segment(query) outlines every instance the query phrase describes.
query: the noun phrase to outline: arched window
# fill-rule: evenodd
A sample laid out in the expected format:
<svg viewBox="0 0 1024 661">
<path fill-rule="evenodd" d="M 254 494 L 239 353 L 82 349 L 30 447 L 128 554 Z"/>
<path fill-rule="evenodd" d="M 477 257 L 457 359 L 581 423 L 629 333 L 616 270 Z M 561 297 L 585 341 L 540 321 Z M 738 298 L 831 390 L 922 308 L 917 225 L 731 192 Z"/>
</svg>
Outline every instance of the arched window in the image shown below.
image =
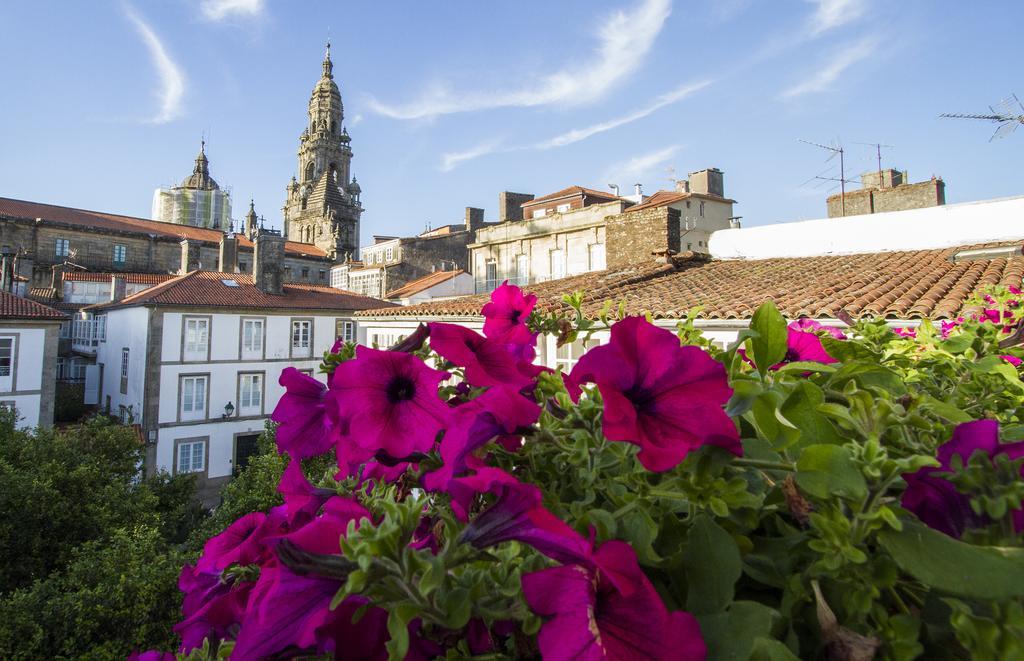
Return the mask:
<svg viewBox="0 0 1024 661">
<path fill-rule="evenodd" d="M 313 162 L 309 162 L 306 167 L 304 177 L 304 181 L 312 181 L 315 171 L 315 165 Z"/>
<path fill-rule="evenodd" d="M 336 123 L 334 120 L 331 121 L 330 130 L 333 135 L 336 131 Z"/>
<path fill-rule="evenodd" d="M 331 176 L 331 181 L 337 186 L 339 178 L 337 167 L 335 163 L 330 163 L 328 167 L 328 171 L 330 172 Z"/>
</svg>

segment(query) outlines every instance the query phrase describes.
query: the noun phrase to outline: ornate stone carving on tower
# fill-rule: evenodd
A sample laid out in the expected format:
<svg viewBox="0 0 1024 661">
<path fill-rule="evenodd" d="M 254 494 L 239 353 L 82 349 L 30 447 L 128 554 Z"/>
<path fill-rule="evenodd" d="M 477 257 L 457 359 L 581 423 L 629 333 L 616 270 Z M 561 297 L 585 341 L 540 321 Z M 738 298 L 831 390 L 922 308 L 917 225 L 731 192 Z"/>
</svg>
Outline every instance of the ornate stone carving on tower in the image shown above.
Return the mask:
<svg viewBox="0 0 1024 661">
<path fill-rule="evenodd" d="M 314 244 L 336 259 L 354 258 L 358 249 L 360 218 L 363 210 L 360 200 L 360 188 L 351 174 L 351 158 L 350 138 L 343 124 L 343 107 L 339 89 L 333 78 L 333 68 L 328 41 L 321 77 L 313 89 L 308 108 L 309 123 L 300 136 L 298 155 L 299 178 L 293 177 L 287 188 L 287 199 L 284 207 L 285 235 L 291 241 Z"/>
</svg>

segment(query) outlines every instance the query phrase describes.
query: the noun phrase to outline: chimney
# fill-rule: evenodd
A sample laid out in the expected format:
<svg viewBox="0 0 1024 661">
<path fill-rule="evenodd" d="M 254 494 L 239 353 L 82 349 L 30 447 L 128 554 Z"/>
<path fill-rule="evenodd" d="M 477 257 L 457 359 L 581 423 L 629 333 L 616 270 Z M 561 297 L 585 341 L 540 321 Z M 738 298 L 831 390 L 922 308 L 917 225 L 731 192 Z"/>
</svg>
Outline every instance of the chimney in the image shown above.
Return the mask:
<svg viewBox="0 0 1024 661">
<path fill-rule="evenodd" d="M 253 277 L 255 286 L 265 293 L 278 295 L 283 293 L 283 267 L 285 238 L 277 234 L 261 233 L 254 242 L 254 258 Z"/>
<path fill-rule="evenodd" d="M 484 222 L 484 210 L 479 208 L 469 207 L 465 207 L 465 230 L 472 231 L 482 226 Z"/>
<path fill-rule="evenodd" d="M 504 191 L 499 194 L 499 221 L 503 222 L 508 221 L 523 220 L 523 213 L 521 205 L 532 200 L 536 197 L 532 194 L 517 193 L 508 191 Z"/>
<path fill-rule="evenodd" d="M 55 300 L 63 300 L 64 278 L 64 264 L 56 264 L 52 266 L 51 288 L 54 293 Z"/>
<path fill-rule="evenodd" d="M 111 281 L 111 291 L 110 302 L 118 302 L 125 298 L 126 294 L 126 279 L 122 276 L 112 276 Z"/>
<path fill-rule="evenodd" d="M 709 168 L 699 171 L 690 173 L 689 178 L 690 186 L 693 193 L 701 194 L 718 197 L 724 197 L 724 191 L 723 172 L 716 168 Z"/>
<path fill-rule="evenodd" d="M 642 201 L 643 196 L 642 189 L 642 184 L 637 183 L 634 184 L 635 190 L 635 195 L 638 199 L 638 201 Z"/>
<path fill-rule="evenodd" d="M 200 268 L 200 245 L 188 239 L 184 239 L 180 242 L 181 250 L 181 257 L 180 262 L 179 275 L 183 275 Z"/>
<path fill-rule="evenodd" d="M 668 205 L 632 212 L 627 212 L 607 217 L 605 233 L 606 263 L 608 270 L 618 270 L 668 259 L 672 255 L 680 252 L 681 212 Z"/>
<path fill-rule="evenodd" d="M 676 181 L 675 189 L 677 193 L 690 193 L 690 182 L 686 179 L 681 179 Z"/>
<path fill-rule="evenodd" d="M 219 271 L 226 273 L 238 273 L 238 243 L 236 237 L 228 234 L 223 234 L 220 240 L 219 247 Z"/>
</svg>

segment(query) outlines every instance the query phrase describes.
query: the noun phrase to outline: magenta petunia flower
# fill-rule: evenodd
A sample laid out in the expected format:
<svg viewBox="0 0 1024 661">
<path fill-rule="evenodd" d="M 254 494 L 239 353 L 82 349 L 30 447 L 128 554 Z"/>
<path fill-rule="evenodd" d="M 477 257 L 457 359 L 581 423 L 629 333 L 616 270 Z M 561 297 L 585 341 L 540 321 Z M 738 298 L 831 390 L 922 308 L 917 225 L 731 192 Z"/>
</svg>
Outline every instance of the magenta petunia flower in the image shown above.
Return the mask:
<svg viewBox="0 0 1024 661">
<path fill-rule="evenodd" d="M 789 329 L 813 332 L 826 332 L 835 339 L 846 340 L 846 336 L 841 330 L 835 327 L 823 324 L 813 319 L 807 318 L 802 318 L 791 322 L 788 326 Z"/>
<path fill-rule="evenodd" d="M 494 386 L 478 397 L 454 409 L 452 416 L 452 423 L 440 442 L 440 454 L 443 461 L 442 468 L 424 476 L 424 486 L 430 490 L 444 489 L 451 478 L 465 470 L 467 456 L 494 439 L 509 449 L 514 448 L 521 436 L 515 432 L 534 424 L 540 416 L 540 408 L 536 402 L 521 395 L 516 388 L 508 386 Z"/>
<path fill-rule="evenodd" d="M 127 661 L 176 661 L 177 657 L 175 654 L 151 650 L 144 652 L 135 651 L 127 657 Z"/>
<path fill-rule="evenodd" d="M 492 292 L 491 301 L 483 306 L 481 312 L 485 318 L 483 332 L 485 336 L 499 343 L 533 346 L 537 335 L 532 333 L 526 323 L 538 299 L 534 294 L 524 295 L 518 286 L 510 285 L 506 281 Z"/>
<path fill-rule="evenodd" d="M 348 430 L 348 436 L 357 446 L 375 453 L 380 450 L 393 457 L 402 458 L 414 452 L 426 452 L 430 450 L 439 431 L 443 429 L 449 417 L 449 407 L 438 397 L 438 384 L 449 377 L 448 373 L 430 368 L 420 359 L 412 354 L 376 350 L 359 345 L 354 359 L 338 365 L 331 377 L 332 400 L 339 418 Z"/>
<path fill-rule="evenodd" d="M 430 323 L 430 347 L 441 356 L 456 365 L 465 368 L 466 381 L 475 386 L 491 386 L 505 384 L 514 386 L 518 389 L 530 386 L 538 374 L 544 371 L 543 367 L 534 365 L 512 351 L 510 346 L 484 337 L 470 329 L 452 324 L 438 323 Z"/>
<path fill-rule="evenodd" d="M 603 432 L 609 440 L 629 442 L 640 446 L 639 460 L 649 471 L 665 471 L 678 465 L 689 452 L 704 445 L 721 446 L 738 455 L 742 452 L 737 429 L 722 408 L 732 394 L 724 367 L 698 347 L 680 345 L 679 339 L 670 331 L 656 327 L 640 317 L 629 317 L 612 326 L 610 343 L 590 349 L 578 362 L 570 375 L 574 383 L 596 383 L 604 402 Z"/>
<path fill-rule="evenodd" d="M 948 535 L 959 538 L 966 529 L 987 525 L 986 518 L 975 513 L 970 505 L 969 497 L 959 492 L 952 483 L 941 474 L 952 471 L 952 458 L 957 455 L 965 465 L 975 452 L 982 451 L 990 457 L 1006 453 L 1012 460 L 1024 457 L 1024 441 L 1005 444 L 999 443 L 999 423 L 993 420 L 977 420 L 958 425 L 954 431 L 951 440 L 939 447 L 936 457 L 940 463 L 940 467 L 925 467 L 913 473 L 903 475 L 907 485 L 901 500 L 901 506 L 914 513 L 925 524 Z M 1024 530 L 1024 507 L 1013 512 L 1014 527 L 1017 532 Z"/>
<path fill-rule="evenodd" d="M 293 459 L 286 468 L 278 485 L 278 492 L 283 495 L 289 525 L 294 526 L 303 524 L 314 517 L 326 501 L 336 493 L 332 489 L 315 488 L 306 478 L 302 471 L 300 462 Z"/>
<path fill-rule="evenodd" d="M 451 508 L 458 519 L 463 522 L 467 521 L 472 503 L 479 494 L 496 491 L 498 483 L 518 483 L 517 479 L 503 470 L 485 465 L 483 461 L 470 455 L 466 457 L 466 463 L 473 473 L 463 477 L 454 478 L 449 480 L 445 489 L 451 497 Z"/>
<path fill-rule="evenodd" d="M 277 423 L 276 438 L 279 453 L 287 451 L 294 460 L 325 454 L 337 440 L 337 423 L 329 417 L 326 403 L 328 391 L 324 384 L 292 367 L 282 370 L 279 382 L 286 390 L 271 416 L 271 420 Z"/>
<path fill-rule="evenodd" d="M 516 541 L 530 545 L 543 554 L 562 563 L 582 563 L 588 559 L 590 545 L 587 540 L 543 506 L 540 489 L 534 485 L 520 482 L 509 475 L 506 479 L 490 480 L 486 490 L 497 496 L 497 500 L 487 509 L 477 515 L 459 537 L 459 543 L 468 543 L 478 549 L 483 549 L 508 541 Z"/>
<path fill-rule="evenodd" d="M 208 540 L 204 546 L 203 552 L 197 563 L 197 572 L 219 572 L 233 564 L 249 565 L 255 563 L 265 552 L 263 541 L 270 532 L 264 524 L 268 516 L 262 512 L 253 512 L 238 519 L 222 532 Z"/>
<path fill-rule="evenodd" d="M 195 567 L 185 564 L 179 577 L 179 589 L 183 592 L 182 621 L 174 626 L 174 631 L 183 639 L 179 650 L 186 654 L 198 647 L 208 638 L 217 639 L 233 637 L 245 615 L 249 599 L 254 583 L 233 581 L 229 583 L 222 581 L 219 571 L 200 571 Z"/>
<path fill-rule="evenodd" d="M 907 327 L 897 327 L 892 329 L 894 333 L 902 337 L 909 338 L 916 338 L 916 329 L 911 328 Z"/>
<path fill-rule="evenodd" d="M 1024 363 L 1021 359 L 1015 356 L 1007 354 L 1001 356 L 1002 359 L 1015 367 L 1020 367 L 1022 363 Z"/>
<path fill-rule="evenodd" d="M 821 339 L 815 332 L 796 329 L 791 324 L 787 329 L 787 350 L 783 363 L 806 361 L 822 363 L 834 363 L 838 361 L 828 354 L 824 348 Z M 781 365 L 777 365 L 772 368 L 777 368 Z"/>
<path fill-rule="evenodd" d="M 546 619 L 537 637 L 540 651 L 545 661 L 621 659 L 686 660 L 705 658 L 707 651 L 698 623 L 691 614 L 681 611 L 669 612 L 638 564 L 635 553 L 626 542 L 608 541 L 594 555 L 594 565 L 575 564 L 551 568 L 524 575 L 522 581 L 524 597 L 531 610 Z"/>
</svg>

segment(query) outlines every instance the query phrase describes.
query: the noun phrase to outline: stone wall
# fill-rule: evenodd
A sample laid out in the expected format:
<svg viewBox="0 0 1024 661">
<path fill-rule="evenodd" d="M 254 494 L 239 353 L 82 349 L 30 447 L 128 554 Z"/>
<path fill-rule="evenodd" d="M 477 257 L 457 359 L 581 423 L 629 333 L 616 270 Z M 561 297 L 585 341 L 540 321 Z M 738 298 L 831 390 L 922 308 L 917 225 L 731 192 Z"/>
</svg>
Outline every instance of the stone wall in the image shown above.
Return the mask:
<svg viewBox="0 0 1024 661">
<path fill-rule="evenodd" d="M 665 206 L 628 213 L 619 214 L 608 218 L 606 228 L 606 257 L 608 270 L 614 270 L 651 262 L 659 256 L 680 251 L 680 210 Z"/>
<path fill-rule="evenodd" d="M 534 199 L 536 197 L 532 194 L 518 193 L 508 191 L 504 191 L 499 194 L 499 201 L 498 205 L 499 213 L 499 221 L 504 222 L 504 221 L 523 220 L 523 215 L 521 205 Z"/>
<path fill-rule="evenodd" d="M 850 216 L 939 206 L 945 204 L 944 181 L 936 178 L 929 181 L 900 185 L 890 188 L 867 188 L 845 193 L 845 215 Z M 827 200 L 828 218 L 843 216 L 843 195 L 832 195 Z"/>
</svg>

